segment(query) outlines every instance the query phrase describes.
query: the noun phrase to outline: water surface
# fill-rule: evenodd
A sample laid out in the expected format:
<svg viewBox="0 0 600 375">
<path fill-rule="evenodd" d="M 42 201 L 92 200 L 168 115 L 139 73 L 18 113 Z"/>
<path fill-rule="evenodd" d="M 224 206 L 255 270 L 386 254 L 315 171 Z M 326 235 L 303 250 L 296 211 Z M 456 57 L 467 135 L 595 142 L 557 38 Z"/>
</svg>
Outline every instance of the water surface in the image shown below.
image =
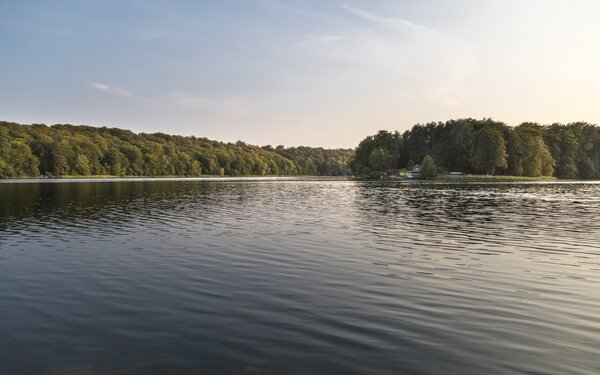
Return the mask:
<svg viewBox="0 0 600 375">
<path fill-rule="evenodd" d="M 427 184 L 298 179 L 184 180 L 0 182 L 0 374 L 370 374 L 600 374 L 600 183 L 547 183 Z"/>
</svg>

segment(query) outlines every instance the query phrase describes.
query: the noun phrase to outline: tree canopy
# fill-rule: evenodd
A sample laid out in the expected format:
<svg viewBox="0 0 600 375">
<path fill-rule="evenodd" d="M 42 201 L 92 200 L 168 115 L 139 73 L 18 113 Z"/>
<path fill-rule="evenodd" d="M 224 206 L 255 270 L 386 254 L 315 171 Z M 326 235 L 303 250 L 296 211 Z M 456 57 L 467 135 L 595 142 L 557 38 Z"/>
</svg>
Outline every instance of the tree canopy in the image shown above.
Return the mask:
<svg viewBox="0 0 600 375">
<path fill-rule="evenodd" d="M 468 118 L 416 125 L 403 133 L 383 130 L 362 140 L 356 149 L 329 149 L 308 147 L 254 146 L 243 142 L 225 143 L 203 138 L 144 133 L 136 134 L 130 131 L 116 128 L 64 125 L 47 126 L 42 124 L 25 125 L 0 121 L 0 178 L 16 177 L 113 175 L 118 176 L 177 176 L 224 175 L 230 176 L 261 175 L 347 175 L 352 173 L 357 176 L 377 175 L 388 170 L 409 167 L 429 155 L 440 172 L 482 173 L 521 176 L 554 176 L 561 178 L 600 179 L 600 127 L 582 122 L 545 125 L 534 123 L 524 123 L 514 127 L 489 119 L 476 120 Z"/>
<path fill-rule="evenodd" d="M 351 173 L 348 164 L 354 150 L 346 149 L 329 149 L 304 147 L 258 147 L 241 142 L 227 143 L 201 138 L 168 135 L 160 133 L 152 134 L 136 134 L 130 131 L 115 128 L 63 125 L 23 125 L 0 121 L 0 178 L 17 177 L 61 176 L 69 175 L 82 176 L 102 175 L 125 176 L 178 176 L 225 175 L 231 176 L 262 175 L 343 175 Z"/>
<path fill-rule="evenodd" d="M 496 168 L 506 168 L 507 164 L 506 146 L 505 141 L 500 131 L 491 127 L 484 127 L 473 134 L 473 140 L 470 153 L 472 166 L 477 170 L 493 175 Z"/>
<path fill-rule="evenodd" d="M 416 162 L 423 160 L 429 154 L 442 172 L 478 173 L 523 176 L 555 176 L 559 178 L 568 178 L 595 179 L 600 178 L 600 127 L 582 122 L 563 124 L 542 125 L 535 123 L 524 123 L 514 127 L 489 119 L 479 120 L 468 118 L 416 125 L 403 133 L 382 131 L 361 141 L 350 164 L 354 175 L 365 176 L 381 173 L 391 168 L 396 169 L 409 168 Z"/>
<path fill-rule="evenodd" d="M 421 178 L 426 179 L 434 179 L 437 175 L 437 167 L 434 160 L 433 159 L 430 155 L 426 155 L 423 160 L 420 167 Z"/>
</svg>

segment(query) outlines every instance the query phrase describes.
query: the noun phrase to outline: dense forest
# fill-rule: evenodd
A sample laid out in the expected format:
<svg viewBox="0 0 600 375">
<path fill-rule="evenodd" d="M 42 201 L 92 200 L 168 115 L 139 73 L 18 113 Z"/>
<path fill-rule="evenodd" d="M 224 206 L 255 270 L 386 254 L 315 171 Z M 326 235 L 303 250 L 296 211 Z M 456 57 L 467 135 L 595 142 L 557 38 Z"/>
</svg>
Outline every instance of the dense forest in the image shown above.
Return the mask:
<svg viewBox="0 0 600 375">
<path fill-rule="evenodd" d="M 387 170 L 409 168 L 416 164 L 423 164 L 426 176 L 433 176 L 437 173 L 457 172 L 498 175 L 594 179 L 600 178 L 600 127 L 583 122 L 546 125 L 527 123 L 514 127 L 489 119 L 461 119 L 444 122 L 418 124 L 403 133 L 382 131 L 361 141 L 356 150 L 303 147 L 266 146 L 260 147 L 241 142 L 227 143 L 201 138 L 168 135 L 160 133 L 148 134 L 113 128 L 65 125 L 46 126 L 41 124 L 25 125 L 0 121 L 0 178 L 110 175 L 115 176 L 192 176 L 209 175 L 232 176 L 259 175 L 349 175 L 378 177 Z"/>
<path fill-rule="evenodd" d="M 225 143 L 202 138 L 154 134 L 136 134 L 131 131 L 113 128 L 65 125 L 48 126 L 39 124 L 27 125 L 5 122 L 0 122 L 0 178 L 21 177 L 91 176 L 96 175 L 129 176 L 194 176 L 207 175 L 234 176 L 257 175 L 343 175 L 350 174 L 349 163 L 354 151 L 347 149 L 330 150 L 321 148 L 301 147 L 290 148 L 265 146 L 261 147 L 249 145 L 243 142 Z"/>
<path fill-rule="evenodd" d="M 563 124 L 542 125 L 535 123 L 524 123 L 514 127 L 489 119 L 478 120 L 472 119 L 461 119 L 434 123 L 418 124 L 403 133 L 382 131 L 363 140 L 356 149 L 351 165 L 354 174 L 358 176 L 379 176 L 382 172 L 392 169 L 409 168 L 425 160 L 428 155 L 427 165 L 434 163 L 439 172 L 460 172 L 478 174 L 489 174 L 538 177 L 543 176 L 553 176 L 566 179 L 600 179 L 600 127 L 582 122 Z"/>
</svg>

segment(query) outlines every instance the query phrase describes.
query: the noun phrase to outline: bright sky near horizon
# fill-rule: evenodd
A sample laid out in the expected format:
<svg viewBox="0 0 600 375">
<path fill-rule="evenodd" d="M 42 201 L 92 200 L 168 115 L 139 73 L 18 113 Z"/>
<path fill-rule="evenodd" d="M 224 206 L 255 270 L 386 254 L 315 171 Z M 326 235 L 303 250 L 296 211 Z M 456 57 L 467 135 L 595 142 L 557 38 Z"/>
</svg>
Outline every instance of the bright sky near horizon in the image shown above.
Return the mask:
<svg viewBox="0 0 600 375">
<path fill-rule="evenodd" d="M 417 122 L 440 121 L 464 117 L 489 117 L 514 125 L 528 120 L 543 123 L 581 121 L 600 123 L 600 0 L 494 0 L 334 1 L 232 0 L 206 1 L 128 0 L 16 1 L 0 0 L 0 120 L 28 123 L 65 123 L 126 128 L 135 131 L 201 136 L 224 141 L 242 140 L 254 144 L 354 147 L 363 138 L 381 129 L 405 131 Z"/>
</svg>

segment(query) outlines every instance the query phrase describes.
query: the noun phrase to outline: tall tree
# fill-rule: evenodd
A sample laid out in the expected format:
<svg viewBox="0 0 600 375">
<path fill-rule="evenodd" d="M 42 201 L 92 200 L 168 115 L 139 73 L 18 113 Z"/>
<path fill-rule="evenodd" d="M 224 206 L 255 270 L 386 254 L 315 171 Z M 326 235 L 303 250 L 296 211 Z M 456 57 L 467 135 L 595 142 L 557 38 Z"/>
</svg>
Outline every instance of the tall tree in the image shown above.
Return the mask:
<svg viewBox="0 0 600 375">
<path fill-rule="evenodd" d="M 437 175 L 437 167 L 434 160 L 430 155 L 426 155 L 423 160 L 421 164 L 421 178 L 426 179 L 434 179 Z"/>
<path fill-rule="evenodd" d="M 518 139 L 518 143 L 510 146 L 510 163 L 515 175 L 519 175 L 535 177 L 544 176 L 551 176 L 554 171 L 555 161 L 544 141 L 543 134 L 543 128 L 537 124 L 529 123 L 524 123 L 513 129 L 513 137 Z"/>
<path fill-rule="evenodd" d="M 470 154 L 472 163 L 475 168 L 476 169 L 492 176 L 497 168 L 507 168 L 507 159 L 505 141 L 501 133 L 497 130 L 490 127 L 483 127 L 483 128 L 474 133 L 473 143 Z"/>
</svg>

